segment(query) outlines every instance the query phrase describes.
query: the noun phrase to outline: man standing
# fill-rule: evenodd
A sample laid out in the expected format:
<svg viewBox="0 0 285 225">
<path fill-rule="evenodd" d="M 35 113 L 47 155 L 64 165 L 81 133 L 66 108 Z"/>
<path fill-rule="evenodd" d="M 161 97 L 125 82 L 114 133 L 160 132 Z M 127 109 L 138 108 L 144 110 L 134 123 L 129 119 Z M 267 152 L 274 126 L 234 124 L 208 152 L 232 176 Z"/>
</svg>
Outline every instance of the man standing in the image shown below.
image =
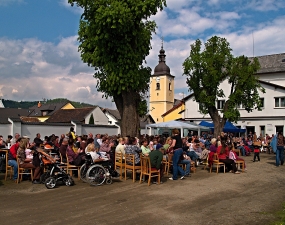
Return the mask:
<svg viewBox="0 0 285 225">
<path fill-rule="evenodd" d="M 282 166 L 284 163 L 284 147 L 285 143 L 283 134 L 282 133 L 281 131 L 279 134 L 278 132 L 277 141 L 276 158 L 276 167 L 280 166 L 279 165 L 279 161 L 280 162 Z"/>
<path fill-rule="evenodd" d="M 37 133 L 36 135 L 36 139 L 35 137 L 34 140 L 35 145 L 37 148 L 40 147 L 41 144 L 43 144 L 43 140 L 42 142 L 40 133 Z"/>
</svg>

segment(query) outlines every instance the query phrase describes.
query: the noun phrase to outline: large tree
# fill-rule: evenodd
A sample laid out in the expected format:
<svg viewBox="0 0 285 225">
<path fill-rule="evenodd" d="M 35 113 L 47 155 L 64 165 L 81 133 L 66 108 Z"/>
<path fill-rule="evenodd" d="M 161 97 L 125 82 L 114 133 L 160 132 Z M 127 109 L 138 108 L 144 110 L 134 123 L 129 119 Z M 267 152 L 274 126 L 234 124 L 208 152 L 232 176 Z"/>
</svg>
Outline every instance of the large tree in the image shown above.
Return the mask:
<svg viewBox="0 0 285 225">
<path fill-rule="evenodd" d="M 98 91 L 102 91 L 104 97 L 112 97 L 121 116 L 121 134 L 134 136 L 139 134 L 139 111 L 143 108 L 140 104 L 144 93 L 148 90 L 151 68 L 142 65 L 151 48 L 150 44 L 152 33 L 155 31 L 156 25 L 154 21 L 149 20 L 150 16 L 154 15 L 166 5 L 166 0 L 71 0 L 67 0 L 72 6 L 75 4 L 83 9 L 83 13 L 80 20 L 79 31 L 79 49 L 83 62 L 95 68 L 95 72 L 94 76 L 98 81 L 97 85 Z"/>
<path fill-rule="evenodd" d="M 214 124 L 214 135 L 217 137 L 223 129 L 224 125 L 227 120 L 235 122 L 240 118 L 240 113 L 237 107 L 242 104 L 247 112 L 250 112 L 255 109 L 261 110 L 261 104 L 259 94 L 259 90 L 265 92 L 258 81 L 258 78 L 254 75 L 260 67 L 258 60 L 254 58 L 250 60 L 245 56 L 234 57 L 231 53 L 232 50 L 229 44 L 225 38 L 214 36 L 205 43 L 205 47 L 202 51 L 202 43 L 199 39 L 193 44 L 191 46 L 190 56 L 183 62 L 184 73 L 187 77 L 187 83 L 191 92 L 193 92 L 195 101 L 199 103 L 200 112 L 204 114 L 209 114 Z M 226 99 L 223 108 L 219 111 L 217 108 L 217 99 Z M 220 86 L 222 82 L 228 82 L 230 93 L 224 93 L 224 90 Z"/>
</svg>

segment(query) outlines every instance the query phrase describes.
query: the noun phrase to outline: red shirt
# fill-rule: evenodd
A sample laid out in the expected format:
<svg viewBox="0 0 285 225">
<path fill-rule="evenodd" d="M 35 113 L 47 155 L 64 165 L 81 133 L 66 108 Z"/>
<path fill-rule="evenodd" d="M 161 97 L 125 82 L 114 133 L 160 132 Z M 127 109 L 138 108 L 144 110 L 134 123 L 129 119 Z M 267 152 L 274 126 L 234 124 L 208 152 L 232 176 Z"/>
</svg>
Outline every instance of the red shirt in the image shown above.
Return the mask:
<svg viewBox="0 0 285 225">
<path fill-rule="evenodd" d="M 216 152 L 220 160 L 221 159 L 227 159 L 227 157 L 229 153 L 228 147 L 226 147 L 225 152 L 222 154 L 220 153 L 222 148 L 222 146 L 220 146 L 217 148 L 217 152 Z"/>
<path fill-rule="evenodd" d="M 19 148 L 19 143 L 15 143 L 17 144 L 12 145 L 9 150 L 9 151 L 14 159 L 16 160 L 17 152 L 18 146 Z"/>
</svg>

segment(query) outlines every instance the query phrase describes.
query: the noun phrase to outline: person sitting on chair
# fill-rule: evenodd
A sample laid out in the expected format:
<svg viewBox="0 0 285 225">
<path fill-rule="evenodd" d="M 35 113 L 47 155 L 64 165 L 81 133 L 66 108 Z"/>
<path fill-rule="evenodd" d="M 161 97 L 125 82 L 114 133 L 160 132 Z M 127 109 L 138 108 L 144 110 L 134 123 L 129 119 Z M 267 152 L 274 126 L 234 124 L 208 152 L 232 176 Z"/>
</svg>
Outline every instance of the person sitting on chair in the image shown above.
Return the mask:
<svg viewBox="0 0 285 225">
<path fill-rule="evenodd" d="M 139 154 L 143 151 L 135 144 L 137 144 L 137 140 L 134 137 L 130 137 L 129 139 L 129 143 L 126 147 L 125 150 L 125 154 L 131 154 L 135 155 L 135 166 L 140 166 L 140 156 Z"/>
<path fill-rule="evenodd" d="M 39 166 L 34 166 L 31 159 L 27 159 L 25 154 L 25 150 L 28 146 L 29 144 L 29 140 L 24 138 L 22 139 L 21 139 L 18 150 L 17 149 L 17 154 L 19 161 L 19 167 L 21 168 L 28 169 L 32 169 L 34 170 L 33 175 L 33 184 L 40 184 L 39 179 L 40 179 L 41 171 L 41 167 Z"/>
<path fill-rule="evenodd" d="M 19 147 L 19 143 L 21 140 L 21 138 L 19 138 L 14 145 L 13 144 L 9 150 L 8 155 L 8 165 L 12 167 L 13 167 L 14 171 L 14 173 L 13 178 L 15 182 L 17 181 L 18 177 L 18 172 L 17 155 L 17 150 Z"/>
<path fill-rule="evenodd" d="M 158 169 L 156 170 L 160 172 L 160 179 L 161 181 L 164 173 L 164 167 L 162 163 L 163 157 L 165 151 L 163 147 L 158 150 L 152 150 L 149 154 L 149 156 L 151 164 L 152 170 L 153 168 Z M 156 184 L 157 184 L 157 181 L 152 182 Z M 162 181 L 159 182 L 162 183 Z"/>
<path fill-rule="evenodd" d="M 108 158 L 105 152 L 99 152 L 99 148 L 95 148 L 95 145 L 92 143 L 87 146 L 87 154 L 90 154 L 94 162 L 99 164 L 103 166 L 103 167 L 107 167 L 112 177 L 118 177 L 119 175 L 119 173 L 115 170 L 113 162 L 110 160 Z"/>
</svg>

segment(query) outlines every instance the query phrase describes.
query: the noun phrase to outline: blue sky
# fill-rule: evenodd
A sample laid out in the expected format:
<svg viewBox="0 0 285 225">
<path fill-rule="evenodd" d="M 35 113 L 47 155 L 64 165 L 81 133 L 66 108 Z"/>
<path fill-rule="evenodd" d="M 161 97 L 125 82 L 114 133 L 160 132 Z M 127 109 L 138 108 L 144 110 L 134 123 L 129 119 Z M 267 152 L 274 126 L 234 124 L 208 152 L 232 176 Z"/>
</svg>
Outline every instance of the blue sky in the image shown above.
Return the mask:
<svg viewBox="0 0 285 225">
<path fill-rule="evenodd" d="M 82 12 L 79 8 L 70 6 L 66 0 L 0 0 L 0 19 L 1 23 L 0 36 L 0 94 L 4 99 L 23 100 L 39 100 L 43 98 L 49 98 L 63 97 L 72 100 L 91 103 L 114 108 L 114 104 L 101 98 L 102 94 L 96 91 L 96 81 L 93 77 L 93 69 L 82 63 L 78 52 L 77 33 L 80 16 Z M 284 0 L 167 0 L 168 7 L 151 18 L 156 20 L 158 27 L 157 34 L 153 34 L 152 46 L 153 48 L 147 58 L 148 65 L 153 69 L 159 61 L 157 56 L 161 45 L 160 37 L 163 36 L 167 63 L 175 77 L 175 98 L 181 98 L 189 93 L 185 82 L 185 78 L 182 74 L 182 63 L 189 54 L 191 44 L 198 38 L 204 41 L 214 35 L 225 37 L 230 42 L 234 55 L 243 55 L 252 56 L 285 53 L 285 7 Z M 253 50 L 253 39 L 254 41 L 254 53 Z"/>
</svg>

